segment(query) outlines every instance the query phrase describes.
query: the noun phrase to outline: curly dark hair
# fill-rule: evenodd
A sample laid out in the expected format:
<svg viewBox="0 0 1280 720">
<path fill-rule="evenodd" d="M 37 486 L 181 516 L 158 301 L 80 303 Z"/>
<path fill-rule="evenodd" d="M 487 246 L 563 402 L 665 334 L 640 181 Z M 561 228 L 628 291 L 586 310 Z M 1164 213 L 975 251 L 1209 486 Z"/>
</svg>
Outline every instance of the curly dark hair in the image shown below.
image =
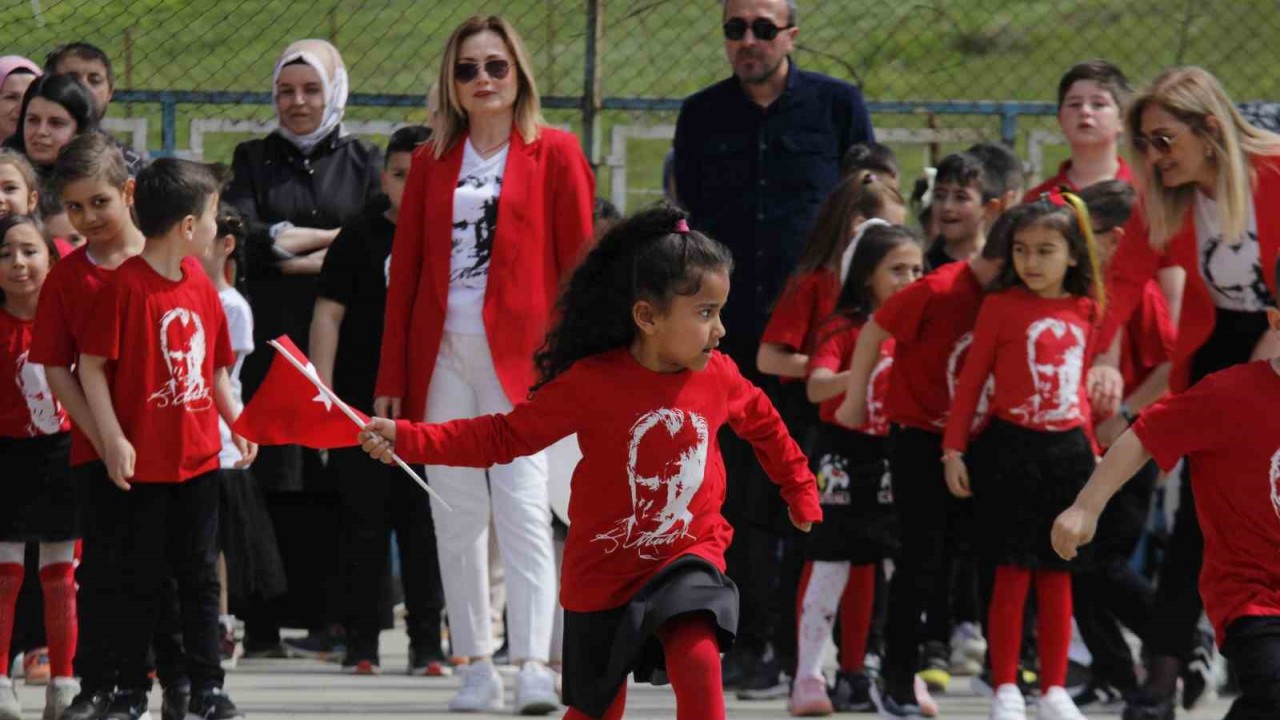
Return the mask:
<svg viewBox="0 0 1280 720">
<path fill-rule="evenodd" d="M 732 273 L 733 257 L 724 245 L 697 231 L 676 229 L 688 220 L 686 213 L 664 203 L 624 219 L 605 234 L 574 273 L 557 302 L 558 320 L 533 358 L 540 374 L 534 391 L 568 370 L 577 360 L 632 344 L 637 331 L 631 312 L 635 303 L 644 300 L 663 310 L 676 295 L 691 296 L 699 291 L 704 274 L 715 272 Z"/>
</svg>

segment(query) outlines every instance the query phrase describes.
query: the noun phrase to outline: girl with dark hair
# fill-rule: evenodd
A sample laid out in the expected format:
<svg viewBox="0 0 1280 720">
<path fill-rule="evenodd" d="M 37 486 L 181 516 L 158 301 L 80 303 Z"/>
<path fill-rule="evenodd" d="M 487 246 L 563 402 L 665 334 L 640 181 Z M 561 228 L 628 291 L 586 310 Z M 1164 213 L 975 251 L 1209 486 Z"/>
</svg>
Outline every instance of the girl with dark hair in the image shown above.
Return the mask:
<svg viewBox="0 0 1280 720">
<path fill-rule="evenodd" d="M 538 451 L 576 432 L 584 455 L 574 474 L 560 598 L 565 608 L 563 696 L 571 719 L 623 717 L 627 674 L 649 681 L 663 667 L 676 692 L 678 720 L 725 718 L 719 653 L 728 647 L 737 629 L 737 590 L 724 572 L 724 552 L 734 532 L 720 513 L 727 480 L 715 436 L 725 423 L 750 444 L 789 504 L 793 525 L 807 532 L 822 517 L 808 464 L 765 395 L 742 377 L 734 363 L 715 349 L 725 332 L 719 318 L 728 295 L 732 259 L 726 247 L 690 229 L 680 211 L 658 207 L 635 216 L 609 231 L 573 275 L 557 306 L 559 319 L 535 358 L 540 377 L 532 397 L 507 413 L 435 424 L 376 418 L 361 436 L 366 452 L 388 462 L 393 447 L 408 461 L 484 468 Z"/>
</svg>

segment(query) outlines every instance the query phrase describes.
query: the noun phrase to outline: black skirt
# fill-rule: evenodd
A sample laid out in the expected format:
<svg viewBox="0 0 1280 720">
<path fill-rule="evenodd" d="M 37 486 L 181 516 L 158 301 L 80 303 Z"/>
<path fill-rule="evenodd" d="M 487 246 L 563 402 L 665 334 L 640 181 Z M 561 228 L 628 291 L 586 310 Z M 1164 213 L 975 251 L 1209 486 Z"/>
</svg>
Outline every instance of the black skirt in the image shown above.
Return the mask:
<svg viewBox="0 0 1280 720">
<path fill-rule="evenodd" d="M 738 590 L 732 581 L 703 558 L 684 555 L 656 574 L 626 605 L 606 610 L 590 612 L 564 611 L 563 662 L 563 702 L 592 717 L 604 716 L 630 672 L 638 682 L 660 685 L 667 682 L 664 652 L 656 631 L 668 620 L 679 615 L 698 612 L 706 613 L 714 619 L 721 652 L 727 652 L 733 644 L 738 624 Z"/>
<path fill-rule="evenodd" d="M 221 548 L 226 560 L 228 597 L 231 605 L 240 605 L 249 601 L 269 599 L 283 595 L 287 589 L 286 577 L 271 518 L 267 510 L 263 490 L 249 469 L 224 469 L 220 479 L 219 536 Z"/>
<path fill-rule="evenodd" d="M 979 549 L 998 565 L 1010 565 L 1032 569 L 1065 570 L 1073 568 L 1077 561 L 1064 561 L 1053 551 L 1050 537 L 1053 523 L 1059 514 L 1070 506 L 1096 466 L 1092 447 L 1082 428 L 1061 432 L 1046 432 L 1027 429 L 999 419 L 994 419 L 973 446 L 968 460 Z"/>
<path fill-rule="evenodd" d="M 86 503 L 83 483 L 74 482 L 69 465 L 69 432 L 28 438 L 0 438 L 0 466 L 3 478 L 0 482 L 0 541 L 15 542 L 59 542 L 82 538 L 82 516 Z"/>
<path fill-rule="evenodd" d="M 823 422 L 819 429 L 815 450 L 810 456 L 811 469 L 816 476 L 824 520 L 815 526 L 806 541 L 807 559 L 823 561 L 847 561 L 856 564 L 871 564 L 896 555 L 900 547 L 900 532 L 894 506 L 887 458 L 887 438 L 875 437 Z"/>
</svg>

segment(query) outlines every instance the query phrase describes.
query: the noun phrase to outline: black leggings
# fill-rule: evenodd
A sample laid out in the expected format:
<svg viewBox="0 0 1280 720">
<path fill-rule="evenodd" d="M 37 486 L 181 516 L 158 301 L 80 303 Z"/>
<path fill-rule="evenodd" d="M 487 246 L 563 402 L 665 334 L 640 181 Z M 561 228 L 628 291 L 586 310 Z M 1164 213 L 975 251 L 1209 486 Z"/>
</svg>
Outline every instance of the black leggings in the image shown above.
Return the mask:
<svg viewBox="0 0 1280 720">
<path fill-rule="evenodd" d="M 1273 720 L 1280 717 L 1280 617 L 1244 617 L 1236 620 L 1227 628 L 1226 639 L 1222 649 L 1224 654 L 1232 663 L 1237 675 L 1241 692 L 1224 720 Z"/>
</svg>

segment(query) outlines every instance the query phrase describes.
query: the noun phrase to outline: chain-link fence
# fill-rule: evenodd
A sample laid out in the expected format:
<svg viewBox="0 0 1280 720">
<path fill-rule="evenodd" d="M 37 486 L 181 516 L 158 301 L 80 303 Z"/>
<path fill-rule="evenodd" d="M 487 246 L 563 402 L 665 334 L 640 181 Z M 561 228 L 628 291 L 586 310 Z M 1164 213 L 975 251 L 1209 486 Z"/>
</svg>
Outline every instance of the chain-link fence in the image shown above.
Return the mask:
<svg viewBox="0 0 1280 720">
<path fill-rule="evenodd" d="M 726 76 L 718 0 L 477 0 L 465 3 L 398 0 L 5 0 L 0 5 L 0 53 L 24 54 L 38 61 L 57 43 L 84 39 L 104 48 L 115 62 L 117 97 L 109 116 L 115 131 L 135 134 L 153 152 L 177 151 L 225 161 L 236 143 L 272 122 L 269 88 L 273 59 L 290 40 L 320 36 L 334 41 L 346 59 L 354 94 L 347 116 L 364 133 L 378 136 L 394 122 L 422 122 L 425 89 L 434 77 L 445 38 L 466 15 L 505 14 L 524 34 L 552 123 L 572 126 L 592 141 L 593 158 L 602 162 L 601 191 L 622 200 L 655 192 L 675 109 L 682 97 Z M 859 83 L 871 104 L 876 123 L 896 145 L 947 149 L 978 136 L 1010 138 L 1037 168 L 1056 160 L 1052 101 L 1058 75 L 1074 61 L 1101 56 L 1119 64 L 1139 84 L 1170 64 L 1203 64 L 1220 77 L 1237 100 L 1279 98 L 1280 4 L 1272 0 L 927 0 L 800 0 L 798 65 Z M 904 166 L 912 168 L 918 156 L 908 151 Z"/>
</svg>

